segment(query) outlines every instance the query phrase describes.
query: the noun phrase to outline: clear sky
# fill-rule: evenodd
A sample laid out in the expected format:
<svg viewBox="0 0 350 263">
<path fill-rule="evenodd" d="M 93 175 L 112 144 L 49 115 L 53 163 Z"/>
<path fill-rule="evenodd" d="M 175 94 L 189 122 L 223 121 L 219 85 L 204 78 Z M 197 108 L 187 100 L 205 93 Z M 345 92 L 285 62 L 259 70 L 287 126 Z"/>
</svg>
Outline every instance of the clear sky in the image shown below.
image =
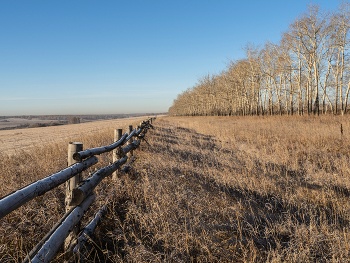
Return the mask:
<svg viewBox="0 0 350 263">
<path fill-rule="evenodd" d="M 128 0 L 49 0 L 0 0 L 0 116 L 15 115 L 84 114 L 108 114 L 154 112 L 166 112 L 178 94 L 195 84 L 199 78 L 208 73 L 218 73 L 225 69 L 227 60 L 244 58 L 242 48 L 248 42 L 261 46 L 267 40 L 277 43 L 280 39 L 280 33 L 286 30 L 291 21 L 307 9 L 308 0 L 275 0 L 271 1 L 245 0 L 236 1 L 208 0 Z M 321 0 L 312 2 L 319 4 L 324 9 L 335 10 L 340 2 L 336 0 Z"/>
</svg>

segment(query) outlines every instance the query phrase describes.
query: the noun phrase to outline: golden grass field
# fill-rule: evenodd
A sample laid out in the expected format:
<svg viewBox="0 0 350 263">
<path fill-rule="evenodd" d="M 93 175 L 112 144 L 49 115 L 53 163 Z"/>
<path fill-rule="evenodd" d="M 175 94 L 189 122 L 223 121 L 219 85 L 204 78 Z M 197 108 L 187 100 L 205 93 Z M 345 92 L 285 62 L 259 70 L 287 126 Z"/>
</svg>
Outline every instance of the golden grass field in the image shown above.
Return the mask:
<svg viewBox="0 0 350 263">
<path fill-rule="evenodd" d="M 38 118 L 31 118 L 30 120 L 26 119 L 11 117 L 13 118 L 10 118 L 0 119 L 0 129 L 13 127 L 11 128 L 17 127 L 21 125 L 32 125 L 36 123 L 44 123 L 48 124 L 54 122 L 51 120 L 41 120 Z"/>
<path fill-rule="evenodd" d="M 73 141 L 80 136 L 85 136 L 91 134 L 98 134 L 100 130 L 105 130 L 109 128 L 116 129 L 121 126 L 125 126 L 132 122 L 139 122 L 147 117 L 133 117 L 125 119 L 105 120 L 71 125 L 54 126 L 37 128 L 8 130 L 0 130 L 0 152 L 11 155 L 22 150 L 28 150 L 44 144 L 51 143 L 66 142 Z"/>
<path fill-rule="evenodd" d="M 225 117 L 163 117 L 155 120 L 154 127 L 146 136 L 149 145 L 143 142 L 139 150 L 135 151 L 136 160 L 129 174 L 123 175 L 116 183 L 106 179 L 96 190 L 97 200 L 87 214 L 85 223 L 108 198 L 108 213 L 97 229 L 86 257 L 86 262 L 350 262 L 350 243 L 349 216 L 350 203 L 349 148 L 350 122 L 348 117 L 327 115 L 318 117 L 311 116 Z M 19 262 L 64 213 L 64 187 L 59 187 L 19 209 L 0 220 L 0 262 Z M 28 151 L 9 156 L 2 154 L 0 164 L 0 196 L 65 167 L 66 157 L 66 143 L 58 143 L 53 140 L 49 146 L 40 149 L 40 143 Z M 85 136 L 79 135 L 77 139 L 83 142 L 85 148 L 101 146 L 112 142 L 114 126 Z M 109 154 L 99 157 L 102 165 L 112 159 Z M 62 262 L 61 250 L 54 262 Z M 340 131 L 341 123 L 343 128 L 343 135 Z"/>
</svg>

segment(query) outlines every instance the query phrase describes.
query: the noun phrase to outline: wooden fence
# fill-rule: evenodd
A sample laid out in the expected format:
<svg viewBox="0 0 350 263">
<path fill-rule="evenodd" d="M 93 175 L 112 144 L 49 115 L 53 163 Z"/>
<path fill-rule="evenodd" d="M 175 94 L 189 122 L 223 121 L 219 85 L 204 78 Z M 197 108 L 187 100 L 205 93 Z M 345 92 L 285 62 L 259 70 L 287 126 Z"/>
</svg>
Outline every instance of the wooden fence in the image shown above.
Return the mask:
<svg viewBox="0 0 350 263">
<path fill-rule="evenodd" d="M 151 118 L 142 122 L 134 130 L 130 124 L 129 129 L 129 133 L 122 134 L 122 129 L 115 130 L 114 139 L 114 143 L 107 146 L 91 149 L 83 150 L 83 144 L 74 142 L 68 144 L 68 166 L 67 168 L 15 191 L 0 199 L 0 219 L 31 200 L 66 182 L 66 195 L 65 199 L 66 213 L 31 251 L 27 256 L 23 262 L 50 262 L 57 252 L 60 247 L 64 244 L 65 252 L 66 256 L 70 257 L 78 253 L 93 232 L 102 216 L 106 211 L 106 206 L 103 206 L 96 214 L 93 220 L 80 232 L 80 221 L 87 210 L 94 200 L 95 196 L 93 191 L 98 184 L 105 178 L 112 175 L 114 181 L 117 177 L 117 170 L 121 168 L 129 159 L 129 163 L 133 162 L 132 153 L 139 146 L 145 135 L 148 129 L 153 128 L 152 121 L 156 118 Z M 98 163 L 96 155 L 113 151 L 113 163 L 98 170 L 89 178 L 82 180 L 81 172 Z M 123 170 L 127 170 L 128 163 Z M 77 235 L 81 232 L 80 236 Z"/>
</svg>

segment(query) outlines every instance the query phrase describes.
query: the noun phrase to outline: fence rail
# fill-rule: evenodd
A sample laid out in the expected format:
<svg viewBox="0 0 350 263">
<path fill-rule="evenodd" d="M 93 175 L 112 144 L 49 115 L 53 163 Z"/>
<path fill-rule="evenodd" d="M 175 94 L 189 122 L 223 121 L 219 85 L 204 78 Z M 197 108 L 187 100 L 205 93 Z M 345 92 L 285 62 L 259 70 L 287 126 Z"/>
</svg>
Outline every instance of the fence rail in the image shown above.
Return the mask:
<svg viewBox="0 0 350 263">
<path fill-rule="evenodd" d="M 98 163 L 97 157 L 91 157 L 83 162 L 75 164 L 62 170 L 59 172 L 45 178 L 37 181 L 14 192 L 4 197 L 0 201 L 0 219 L 21 206 L 38 196 L 42 195 L 47 192 L 55 188 L 68 180 L 77 174 Z"/>
<path fill-rule="evenodd" d="M 128 158 L 132 156 L 132 151 L 138 148 L 148 130 L 153 127 L 151 122 L 156 118 L 151 118 L 142 122 L 134 130 L 130 124 L 129 129 L 129 133 L 122 134 L 122 129 L 115 130 L 115 134 L 119 134 L 114 143 L 106 146 L 91 149 L 83 150 L 82 143 L 70 143 L 68 151 L 68 164 L 73 163 L 72 165 L 58 172 L 40 180 L 34 182 L 5 196 L 0 199 L 0 219 L 28 202 L 38 196 L 42 195 L 51 190 L 66 182 L 66 213 L 31 251 L 27 256 L 23 262 L 49 262 L 55 255 L 60 246 L 65 242 L 65 250 L 66 254 L 71 256 L 78 253 L 88 238 L 94 231 L 101 217 L 106 211 L 106 206 L 103 206 L 96 214 L 93 220 L 83 229 L 82 234 L 78 237 L 76 236 L 80 231 L 79 223 L 84 214 L 95 199 L 94 189 L 103 179 L 113 174 L 125 164 L 130 159 L 129 163 L 135 159 Z M 94 155 L 98 155 L 113 151 L 113 163 L 96 171 L 89 179 L 81 180 L 80 173 L 98 163 L 98 158 Z M 123 171 L 127 171 L 129 167 L 124 167 Z M 127 143 L 126 147 L 121 147 Z"/>
</svg>

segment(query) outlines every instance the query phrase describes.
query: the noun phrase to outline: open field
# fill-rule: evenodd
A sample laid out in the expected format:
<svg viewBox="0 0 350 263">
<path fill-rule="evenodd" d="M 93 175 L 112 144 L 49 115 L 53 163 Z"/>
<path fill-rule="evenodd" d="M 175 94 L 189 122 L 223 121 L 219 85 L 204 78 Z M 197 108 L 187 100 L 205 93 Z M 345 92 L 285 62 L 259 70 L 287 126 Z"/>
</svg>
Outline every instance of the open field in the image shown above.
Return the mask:
<svg viewBox="0 0 350 263">
<path fill-rule="evenodd" d="M 83 123 L 97 121 L 108 120 L 112 120 L 144 116 L 151 116 L 156 115 L 152 113 L 150 114 L 146 113 L 142 114 L 138 113 L 132 114 L 117 114 L 83 115 L 39 115 L 31 116 L 33 115 L 10 116 L 0 116 L 0 130 L 9 129 L 18 129 L 39 127 L 54 126 L 68 124 L 70 119 L 74 118 L 74 117 L 79 119 L 79 123 Z M 163 114 L 157 114 L 160 115 L 165 115 Z"/>
<path fill-rule="evenodd" d="M 21 151 L 26 150 L 49 143 L 56 143 L 65 141 L 68 145 L 68 141 L 75 141 L 80 136 L 85 136 L 91 134 L 97 134 L 101 131 L 109 128 L 114 129 L 127 125 L 132 122 L 139 122 L 147 117 L 133 117 L 123 119 L 107 120 L 90 122 L 71 125 L 66 125 L 47 127 L 25 129 L 9 130 L 0 130 L 0 152 L 11 155 Z M 25 123 L 27 120 L 19 120 Z M 38 121 L 34 121 L 34 123 Z"/>
<path fill-rule="evenodd" d="M 135 169 L 134 177 L 139 178 L 124 185 L 132 185 L 131 190 L 126 189 L 116 202 L 128 211 L 115 213 L 123 220 L 119 228 L 124 230 L 124 236 L 113 235 L 113 228 L 104 234 L 123 243 L 129 259 L 136 261 L 197 262 L 349 262 L 350 254 L 349 245 L 349 195 L 349 137 L 350 125 L 348 117 L 333 116 L 311 117 L 209 117 L 163 118 L 156 121 L 156 128 L 150 141 L 151 147 L 145 149 Z M 340 132 L 340 122 L 343 126 L 343 139 Z"/>
<path fill-rule="evenodd" d="M 13 118 L 7 118 L 5 119 L 1 119 L 0 122 L 0 129 L 9 128 L 14 128 L 23 125 L 27 124 L 29 125 L 37 123 L 50 123 L 53 121 L 49 120 L 40 120 L 39 118 L 35 118 L 28 120 L 29 119 Z"/>
<path fill-rule="evenodd" d="M 69 141 L 77 141 L 84 142 L 84 149 L 97 147 L 113 143 L 114 133 L 114 128 L 122 128 L 125 132 L 129 125 L 137 126 L 145 117 L 132 118 L 62 126 L 29 129 L 21 130 L 25 134 L 27 139 L 12 152 L 7 151 L 3 144 L 4 150 L 0 152 L 0 196 L 4 196 L 34 181 L 48 176 L 67 167 L 67 147 Z M 63 184 L 61 186 L 33 200 L 26 205 L 14 211 L 0 221 L 0 262 L 21 262 L 25 256 L 41 239 L 61 217 L 65 213 L 64 196 L 65 190 Z M 110 189 L 110 182 L 104 181 L 97 189 L 97 198 L 85 221 L 86 222 L 106 200 Z M 112 152 L 99 157 L 100 163 L 82 174 L 86 176 L 96 168 L 105 167 L 112 159 Z M 1 131 L 3 135 L 7 134 L 7 138 L 13 138 L 19 130 Z M 58 258 L 56 262 L 62 262 L 62 258 Z"/>
<path fill-rule="evenodd" d="M 107 215 L 96 231 L 87 262 L 349 262 L 350 254 L 350 200 L 349 152 L 350 122 L 348 117 L 334 116 L 316 117 L 281 116 L 263 117 L 166 117 L 156 119 L 154 127 L 147 135 L 148 145 L 143 143 L 140 151 L 134 152 L 138 158 L 129 174 L 123 176 L 115 183 L 106 181 L 97 190 L 97 200 L 94 211 L 109 198 Z M 34 200 L 24 207 L 13 212 L 0 221 L 0 262 L 18 262 L 31 249 L 58 219 L 63 212 L 63 188 L 59 188 Z M 45 149 L 33 148 L 31 153 L 11 157 L 1 156 L 0 167 L 3 177 L 0 178 L 0 196 L 5 194 L 33 180 L 63 168 L 65 164 L 66 144 L 53 143 Z M 84 136 L 78 137 L 88 148 L 106 144 L 113 133 L 111 128 Z M 340 131 L 340 123 L 343 128 L 343 136 Z M 102 160 L 108 162 L 109 155 Z"/>
</svg>

